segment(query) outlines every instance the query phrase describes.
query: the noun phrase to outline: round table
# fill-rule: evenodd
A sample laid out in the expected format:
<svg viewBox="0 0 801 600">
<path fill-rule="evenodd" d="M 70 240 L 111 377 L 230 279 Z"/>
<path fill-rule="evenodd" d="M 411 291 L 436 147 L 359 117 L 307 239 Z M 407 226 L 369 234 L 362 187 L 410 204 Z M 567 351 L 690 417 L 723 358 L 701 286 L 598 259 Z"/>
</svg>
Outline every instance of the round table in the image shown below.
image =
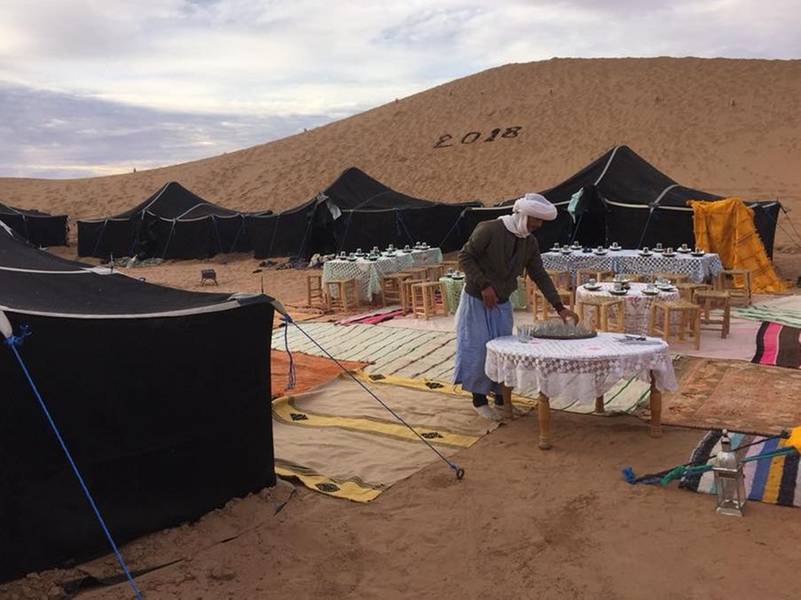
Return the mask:
<svg viewBox="0 0 801 600">
<path fill-rule="evenodd" d="M 626 333 L 644 335 L 648 333 L 651 307 L 655 300 L 670 301 L 678 300 L 680 296 L 678 289 L 674 288 L 670 291 L 660 291 L 655 295 L 643 294 L 647 284 L 632 282 L 628 293 L 624 295 L 618 295 L 610 293 L 614 286 L 613 282 L 601 282 L 598 290 L 588 290 L 585 284 L 576 288 L 576 303 L 582 302 L 582 300 L 600 296 L 624 300 L 624 328 Z"/>
<path fill-rule="evenodd" d="M 488 342 L 485 369 L 486 374 L 491 380 L 502 384 L 507 389 L 522 388 L 539 390 L 538 407 L 540 430 L 539 448 L 544 449 L 550 448 L 550 398 L 565 396 L 579 402 L 595 402 L 596 412 L 604 412 L 603 395 L 622 379 L 637 377 L 650 383 L 651 435 L 658 438 L 661 434 L 661 392 L 677 390 L 677 383 L 667 343 L 658 338 L 647 337 L 644 341 L 626 339 L 625 335 L 599 332 L 597 337 L 579 340 L 522 339 L 515 336 L 501 337 Z"/>
</svg>

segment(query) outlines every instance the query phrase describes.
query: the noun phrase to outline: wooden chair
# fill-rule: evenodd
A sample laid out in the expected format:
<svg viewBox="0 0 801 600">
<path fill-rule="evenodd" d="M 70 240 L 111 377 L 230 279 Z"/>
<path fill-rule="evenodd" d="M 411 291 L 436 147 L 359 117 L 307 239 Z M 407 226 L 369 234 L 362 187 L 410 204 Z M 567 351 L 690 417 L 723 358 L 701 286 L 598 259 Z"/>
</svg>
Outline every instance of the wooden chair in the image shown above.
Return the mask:
<svg viewBox="0 0 801 600">
<path fill-rule="evenodd" d="M 606 277 L 613 278 L 614 276 L 614 272 L 607 270 L 585 269 L 578 269 L 576 272 L 576 286 L 578 287 L 593 277 L 597 282 L 604 281 Z"/>
<path fill-rule="evenodd" d="M 542 293 L 539 289 L 535 289 L 530 298 L 530 306 L 535 320 L 545 320 L 549 317 L 550 313 L 553 309 Z M 563 304 L 572 309 L 573 307 L 573 296 L 571 290 L 561 289 L 556 289 Z"/>
<path fill-rule="evenodd" d="M 403 287 L 402 282 L 412 276 L 402 272 L 396 272 L 382 276 L 381 285 L 381 296 L 382 306 L 386 307 L 388 303 L 393 304 L 399 304 L 403 307 Z"/>
<path fill-rule="evenodd" d="M 326 302 L 324 290 L 322 284 L 322 272 L 316 272 L 307 274 L 307 306 L 311 307 L 315 307 L 315 301 L 319 301 L 318 304 L 324 307 L 326 306 Z"/>
<path fill-rule="evenodd" d="M 358 306 L 357 279 L 336 279 L 325 282 L 326 304 L 330 309 L 340 308 L 344 311 L 348 311 L 352 307 Z M 336 292 L 332 294 L 332 288 Z"/>
<path fill-rule="evenodd" d="M 440 264 L 442 265 L 444 271 L 447 272 L 448 269 L 455 271 L 459 270 L 459 266 L 458 261 L 443 260 Z"/>
<path fill-rule="evenodd" d="M 415 318 L 422 317 L 427 319 L 438 314 L 447 314 L 442 295 L 440 282 L 425 281 L 411 285 L 411 293 L 412 313 Z"/>
<path fill-rule="evenodd" d="M 423 280 L 428 280 L 428 275 L 426 267 L 422 266 L 423 267 L 411 267 L 404 270 L 398 273 L 409 274 L 412 279 Z"/>
<path fill-rule="evenodd" d="M 589 318 L 591 324 L 596 330 L 621 333 L 625 331 L 625 303 L 623 299 L 600 296 L 584 298 L 576 303 L 576 312 L 581 322 L 586 322 L 588 306 L 594 308 L 594 315 Z"/>
<path fill-rule="evenodd" d="M 696 291 L 701 290 L 711 289 L 711 285 L 703 283 L 687 282 L 681 282 L 674 285 L 678 289 L 681 299 L 690 302 L 694 302 L 694 295 Z"/>
<path fill-rule="evenodd" d="M 651 274 L 651 281 L 655 281 L 660 278 L 669 280 L 672 284 L 685 283 L 689 281 L 689 276 L 688 274 L 672 272 L 655 272 Z"/>
<path fill-rule="evenodd" d="M 746 269 L 728 269 L 720 272 L 717 278 L 715 289 L 724 291 L 728 291 L 730 295 L 730 304 L 737 306 L 747 306 L 751 304 L 752 296 L 752 292 L 751 271 Z"/>
<path fill-rule="evenodd" d="M 674 301 L 656 301 L 652 304 L 649 325 L 649 335 L 661 337 L 668 343 L 673 339 L 683 342 L 688 335 L 694 338 L 694 346 L 697 351 L 700 347 L 700 309 L 698 305 L 682 300 Z"/>
<path fill-rule="evenodd" d="M 700 320 L 701 329 L 720 331 L 722 338 L 726 338 L 730 331 L 730 322 L 731 318 L 730 311 L 730 295 L 729 291 L 703 289 L 695 291 L 694 302 L 700 306 L 701 313 Z M 717 309 L 723 310 L 721 318 L 712 318 L 711 311 Z"/>
<path fill-rule="evenodd" d="M 427 282 L 427 280 L 423 278 L 419 278 L 419 274 L 417 277 L 412 276 L 407 278 L 402 281 L 402 298 L 401 307 L 404 314 L 413 312 L 412 301 L 412 285 Z"/>
</svg>

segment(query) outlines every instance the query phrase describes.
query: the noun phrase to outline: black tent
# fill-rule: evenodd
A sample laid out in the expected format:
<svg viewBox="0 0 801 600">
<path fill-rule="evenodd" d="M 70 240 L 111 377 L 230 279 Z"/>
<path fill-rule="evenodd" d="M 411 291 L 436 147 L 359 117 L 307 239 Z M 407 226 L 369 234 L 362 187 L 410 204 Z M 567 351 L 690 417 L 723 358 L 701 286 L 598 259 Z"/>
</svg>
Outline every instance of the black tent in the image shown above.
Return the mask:
<svg viewBox="0 0 801 600">
<path fill-rule="evenodd" d="M 35 246 L 43 247 L 67 245 L 67 215 L 53 215 L 35 210 L 22 209 L 0 203 L 0 220 L 22 237 Z"/>
<path fill-rule="evenodd" d="M 246 213 L 230 210 L 204 200 L 176 182 L 169 182 L 138 206 L 113 217 L 78 221 L 78 256 L 91 256 L 101 258 L 129 256 L 184 259 L 209 257 L 219 253 L 244 252 L 253 250 L 245 222 Z"/>
<path fill-rule="evenodd" d="M 694 241 L 692 208 L 688 204 L 689 200 L 714 201 L 722 197 L 706 192 L 682 186 L 650 164 L 624 144 L 610 150 L 561 183 L 540 193 L 557 206 L 558 216 L 556 221 L 547 223 L 536 233 L 542 249 L 550 248 L 555 242 L 564 243 L 578 241 L 586 246 L 606 245 L 615 241 L 627 248 L 653 247 L 658 241 L 667 246 L 677 247 L 684 243 L 692 246 Z M 778 201 L 746 201 L 746 205 L 754 210 L 755 225 L 769 256 L 772 256 L 775 233 L 780 206 Z M 493 209 L 467 210 L 462 218 L 470 231 L 479 221 L 492 218 L 509 210 L 515 198 L 500 203 Z M 575 208 L 575 223 L 567 210 L 573 197 L 578 191 L 582 192 Z"/>
<path fill-rule="evenodd" d="M 383 248 L 390 244 L 401 246 L 421 241 L 440 246 L 444 252 L 461 247 L 464 241 L 458 234 L 457 222 L 462 211 L 468 206 L 481 206 L 478 202 L 451 204 L 420 199 L 395 191 L 356 168 L 352 167 L 343 172 L 331 185 L 304 204 L 276 215 L 247 217 L 247 221 L 257 258 L 276 256 L 298 256 L 307 257 L 314 253 L 330 253 L 344 250 L 367 249 L 377 246 Z"/>
<path fill-rule="evenodd" d="M 270 343 L 274 307 L 264 295 L 203 294 L 156 286 L 106 269 L 64 260 L 35 249 L 0 227 L 0 307 L 19 334 L 29 327 L 30 333 L 19 350 L 117 542 L 197 518 L 233 498 L 275 484 L 270 408 Z M 0 342 L 0 380 L 2 384 L 0 422 L 0 581 L 109 552 L 107 542 L 13 354 Z"/>
</svg>

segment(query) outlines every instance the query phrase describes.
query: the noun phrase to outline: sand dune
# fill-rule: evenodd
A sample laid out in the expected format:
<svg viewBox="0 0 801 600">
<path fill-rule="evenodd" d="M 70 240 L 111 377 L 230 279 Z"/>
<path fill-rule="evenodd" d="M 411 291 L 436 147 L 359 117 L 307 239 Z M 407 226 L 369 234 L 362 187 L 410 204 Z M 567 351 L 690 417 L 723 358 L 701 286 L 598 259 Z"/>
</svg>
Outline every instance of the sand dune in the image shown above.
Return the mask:
<svg viewBox="0 0 801 600">
<path fill-rule="evenodd" d="M 494 68 L 399 100 L 303 134 L 216 157 L 139 173 L 79 180 L 0 179 L 0 200 L 28 207 L 65 212 L 73 218 L 100 216 L 124 209 L 146 197 L 167 180 L 175 179 L 214 202 L 240 209 L 283 209 L 305 201 L 349 166 L 356 165 L 395 188 L 414 195 L 447 201 L 478 199 L 489 203 L 556 183 L 615 144 L 625 143 L 682 183 L 726 195 L 781 199 L 790 210 L 801 203 L 801 61 L 654 58 L 650 59 L 560 59 Z M 778 246 L 789 244 L 787 237 L 779 231 Z M 442 137 L 444 147 L 434 148 Z"/>
</svg>

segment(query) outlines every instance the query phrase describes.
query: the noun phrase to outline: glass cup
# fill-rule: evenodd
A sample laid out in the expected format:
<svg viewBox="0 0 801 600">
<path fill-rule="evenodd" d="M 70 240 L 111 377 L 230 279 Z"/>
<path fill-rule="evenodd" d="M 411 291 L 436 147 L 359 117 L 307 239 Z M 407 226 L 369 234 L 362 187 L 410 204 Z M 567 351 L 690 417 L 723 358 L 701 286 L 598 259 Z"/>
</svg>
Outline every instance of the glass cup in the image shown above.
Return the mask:
<svg viewBox="0 0 801 600">
<path fill-rule="evenodd" d="M 614 290 L 617 291 L 623 291 L 623 282 L 621 281 L 615 281 L 614 284 Z"/>
<path fill-rule="evenodd" d="M 681 246 L 682 251 L 683 250 L 687 250 L 688 248 L 687 244 L 685 243 L 684 242 Z"/>
<path fill-rule="evenodd" d="M 667 254 L 671 254 L 674 253 L 674 249 L 672 247 L 668 247 L 666 251 Z"/>
<path fill-rule="evenodd" d="M 643 253 L 648 253 L 649 251 L 649 247 L 643 247 L 642 250 Z"/>
<path fill-rule="evenodd" d="M 662 243 L 657 243 L 656 246 L 657 249 L 662 249 Z"/>
<path fill-rule="evenodd" d="M 588 282 L 588 285 L 592 287 L 595 287 L 597 284 L 597 282 L 595 278 L 590 278 Z"/>
</svg>

